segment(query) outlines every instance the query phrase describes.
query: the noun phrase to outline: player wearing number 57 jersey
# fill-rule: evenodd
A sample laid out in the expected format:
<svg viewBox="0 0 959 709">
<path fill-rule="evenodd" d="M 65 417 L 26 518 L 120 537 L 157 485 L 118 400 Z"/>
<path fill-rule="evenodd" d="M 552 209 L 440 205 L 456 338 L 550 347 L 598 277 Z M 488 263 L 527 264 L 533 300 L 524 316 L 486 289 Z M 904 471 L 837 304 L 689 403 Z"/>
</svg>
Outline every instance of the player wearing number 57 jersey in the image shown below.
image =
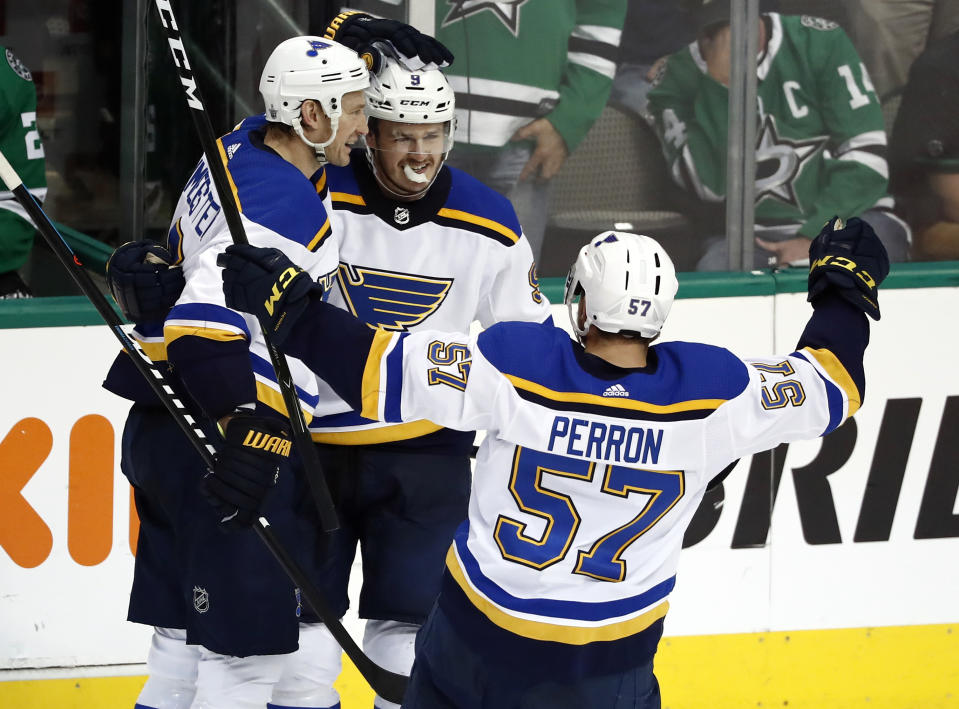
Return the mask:
<svg viewBox="0 0 959 709">
<path fill-rule="evenodd" d="M 784 442 L 828 434 L 859 408 L 865 387 L 862 360 L 869 333 L 864 311 L 878 317 L 876 287 L 889 269 L 884 249 L 869 226 L 857 219 L 844 229 L 837 218 L 811 245 L 810 292 L 815 310 L 794 352 L 776 356 L 741 359 L 722 348 L 685 341 L 651 345 L 663 326 L 678 286 L 669 255 L 651 238 L 615 232 L 602 233 L 583 248 L 569 275 L 566 291 L 573 327 L 585 348 L 551 325 L 510 322 L 497 324 L 475 337 L 431 331 L 395 333 L 369 331 L 313 295 L 293 334 L 279 346 L 302 359 L 369 417 L 395 421 L 424 417 L 457 429 L 489 431 L 477 457 L 468 521 L 460 527 L 448 552 L 440 599 L 417 637 L 417 653 L 404 708 L 660 707 L 659 688 L 651 667 L 674 582 L 683 536 L 710 480 L 734 460 Z M 222 259 L 229 271 L 239 273 L 262 258 L 262 250 L 232 247 Z M 235 281 L 225 287 L 227 302 L 261 304 L 264 294 Z"/>
</svg>

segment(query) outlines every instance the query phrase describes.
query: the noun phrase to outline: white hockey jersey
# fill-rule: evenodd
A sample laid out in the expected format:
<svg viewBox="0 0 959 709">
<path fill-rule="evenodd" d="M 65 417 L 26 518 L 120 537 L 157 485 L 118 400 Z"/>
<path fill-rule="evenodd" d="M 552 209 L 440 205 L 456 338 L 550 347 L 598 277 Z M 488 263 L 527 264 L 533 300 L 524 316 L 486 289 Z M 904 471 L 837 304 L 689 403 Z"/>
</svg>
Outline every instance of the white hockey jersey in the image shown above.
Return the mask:
<svg viewBox="0 0 959 709">
<path fill-rule="evenodd" d="M 322 375 L 332 356 L 318 353 L 319 344 L 338 334 L 340 368 L 344 395 L 361 403 L 363 416 L 392 422 L 425 419 L 456 429 L 488 431 L 477 457 L 468 519 L 453 539 L 439 605 L 476 645 L 486 643 L 498 658 L 512 649 L 524 667 L 551 657 L 552 673 L 609 672 L 616 663 L 642 664 L 654 655 L 674 583 L 683 537 L 710 480 L 736 459 L 790 441 L 828 434 L 858 409 L 864 388 L 861 357 L 869 336 L 865 316 L 836 299 L 835 304 L 818 306 L 795 353 L 742 360 L 723 348 L 678 341 L 652 346 L 645 368 L 621 369 L 585 352 L 564 330 L 548 325 L 510 322 L 497 324 L 474 337 L 432 331 L 370 334 L 322 302 L 301 319 L 312 321 L 284 345 Z"/>
<path fill-rule="evenodd" d="M 256 116 L 246 120 L 233 131 L 216 142 L 233 194 L 239 205 L 243 225 L 250 244 L 277 248 L 329 290 L 335 277 L 338 247 L 331 223 L 325 170 L 321 168 L 308 180 L 299 169 L 263 145 L 264 116 Z M 224 301 L 221 272 L 215 258 L 233 242 L 206 159 L 202 158 L 186 184 L 174 212 L 168 239 L 170 250 L 183 265 L 186 287 L 164 322 L 163 345 L 168 347 L 182 336 L 216 341 L 249 340 L 249 357 L 255 379 L 257 400 L 282 413 L 287 412 L 257 320 L 252 316 L 228 309 Z M 288 363 L 305 416 L 309 421 L 318 400 L 316 377 L 300 362 L 288 357 Z M 150 353 L 153 359 L 166 358 L 154 342 Z M 250 376 L 248 372 L 237 372 L 235 376 Z"/>
<path fill-rule="evenodd" d="M 550 319 L 550 306 L 539 288 L 532 253 L 509 200 L 465 173 L 453 168 L 444 168 L 426 195 L 415 202 L 399 202 L 384 196 L 372 173 L 364 152 L 355 151 L 349 167 L 327 167 L 339 247 L 338 280 L 328 302 L 347 310 L 367 324 L 389 331 L 414 331 L 425 328 L 449 331 L 468 331 L 475 320 L 484 328 L 503 320 L 542 322 Z M 440 430 L 440 424 L 426 420 L 387 424 L 364 417 L 351 409 L 321 380 L 319 405 L 310 427 L 314 440 L 325 443 L 362 444 L 409 440 Z"/>
</svg>

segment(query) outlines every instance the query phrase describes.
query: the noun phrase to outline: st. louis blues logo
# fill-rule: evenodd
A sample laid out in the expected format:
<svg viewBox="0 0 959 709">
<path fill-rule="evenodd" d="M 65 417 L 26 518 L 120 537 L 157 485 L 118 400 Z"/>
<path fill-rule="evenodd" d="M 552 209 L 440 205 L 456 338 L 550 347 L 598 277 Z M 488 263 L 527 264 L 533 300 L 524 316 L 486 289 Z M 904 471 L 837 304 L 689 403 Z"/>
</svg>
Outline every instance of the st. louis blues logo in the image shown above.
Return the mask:
<svg viewBox="0 0 959 709">
<path fill-rule="evenodd" d="M 438 278 L 350 265 L 340 263 L 339 282 L 347 307 L 357 317 L 367 323 L 390 331 L 405 330 L 422 322 L 440 307 L 453 283 L 453 278 Z"/>
<path fill-rule="evenodd" d="M 442 27 L 446 27 L 456 21 L 488 9 L 507 27 L 514 36 L 518 36 L 520 25 L 520 7 L 529 0 L 502 0 L 498 1 L 482 0 L 446 0 L 452 7 L 442 22 Z"/>
</svg>

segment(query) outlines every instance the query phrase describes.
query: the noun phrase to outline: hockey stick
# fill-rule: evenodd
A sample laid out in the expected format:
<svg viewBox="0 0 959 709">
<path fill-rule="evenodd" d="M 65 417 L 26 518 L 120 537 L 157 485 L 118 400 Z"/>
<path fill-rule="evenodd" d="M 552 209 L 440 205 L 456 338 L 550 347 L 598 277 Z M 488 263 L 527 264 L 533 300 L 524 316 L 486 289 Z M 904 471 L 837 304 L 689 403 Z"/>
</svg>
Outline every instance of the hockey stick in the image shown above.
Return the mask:
<svg viewBox="0 0 959 709">
<path fill-rule="evenodd" d="M 118 339 L 125 351 L 197 451 L 208 468 L 213 468 L 215 450 L 203 432 L 155 365 L 148 362 L 123 329 L 123 321 L 94 283 L 62 236 L 24 185 L 1 151 L 0 153 L 0 178 L 28 214 L 51 249 Z M 374 663 L 361 650 L 329 607 L 322 594 L 277 538 L 266 518 L 260 516 L 253 528 L 280 564 L 286 574 L 300 589 L 309 605 L 335 638 L 377 694 L 389 701 L 401 703 L 408 677 L 387 671 Z"/>
<path fill-rule="evenodd" d="M 169 0 L 156 0 L 155 4 L 163 27 L 167 35 L 173 61 L 183 85 L 195 128 L 208 164 L 233 242 L 241 244 L 249 243 L 242 222 L 237 204 L 230 196 L 233 192 L 226 174 L 222 146 L 215 138 L 198 85 L 193 75 L 183 42 Z M 338 528 L 336 512 L 323 473 L 322 466 L 308 429 L 285 357 L 272 343 L 265 325 L 261 330 L 288 414 L 295 443 L 318 511 L 319 521 L 324 532 L 330 532 Z"/>
<path fill-rule="evenodd" d="M 199 87 L 190 67 L 181 33 L 178 28 L 170 0 L 154 0 L 160 20 L 166 33 L 174 64 L 185 92 L 186 100 L 218 194 L 228 196 L 221 204 L 234 243 L 248 243 L 236 201 L 228 197 L 233 193 L 228 183 L 225 169 Z M 295 441 L 313 490 L 324 531 L 331 531 L 337 527 L 335 510 L 323 476 L 320 460 L 306 426 L 285 358 L 271 343 L 264 326 L 263 333 L 290 418 Z M 408 681 L 407 676 L 386 670 L 373 662 L 358 646 L 311 584 L 309 590 L 314 591 L 313 598 L 306 594 L 310 605 L 375 692 L 384 699 L 400 704 Z M 301 588 L 307 591 L 307 586 L 297 581 Z M 310 477 L 309 472 L 315 472 L 316 480 Z"/>
</svg>

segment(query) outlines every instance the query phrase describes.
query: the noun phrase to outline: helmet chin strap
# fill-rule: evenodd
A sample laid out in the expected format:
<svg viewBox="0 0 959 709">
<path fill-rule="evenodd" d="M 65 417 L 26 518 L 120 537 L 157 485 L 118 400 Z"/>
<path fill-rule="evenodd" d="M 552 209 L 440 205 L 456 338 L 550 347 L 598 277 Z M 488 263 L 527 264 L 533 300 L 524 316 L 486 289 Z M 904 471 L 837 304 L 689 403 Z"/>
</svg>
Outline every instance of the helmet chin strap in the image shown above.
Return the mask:
<svg viewBox="0 0 959 709">
<path fill-rule="evenodd" d="M 329 139 L 321 143 L 316 143 L 306 138 L 302 126 L 300 117 L 298 116 L 292 119 L 292 126 L 294 131 L 303 142 L 313 149 L 317 160 L 321 165 L 325 165 L 328 161 L 325 151 L 325 147 L 329 146 L 335 138 L 338 126 L 339 115 L 329 117 L 331 129 L 331 135 Z"/>
<path fill-rule="evenodd" d="M 403 166 L 404 175 L 413 182 L 425 185 L 422 189 L 414 192 L 400 192 L 389 185 L 379 166 L 373 149 L 367 144 L 366 149 L 367 159 L 376 180 L 380 187 L 391 196 L 401 201 L 414 201 L 420 199 L 430 188 L 438 176 L 444 164 L 448 153 L 444 153 L 437 170 L 431 179 L 415 172 L 407 165 Z"/>
</svg>

